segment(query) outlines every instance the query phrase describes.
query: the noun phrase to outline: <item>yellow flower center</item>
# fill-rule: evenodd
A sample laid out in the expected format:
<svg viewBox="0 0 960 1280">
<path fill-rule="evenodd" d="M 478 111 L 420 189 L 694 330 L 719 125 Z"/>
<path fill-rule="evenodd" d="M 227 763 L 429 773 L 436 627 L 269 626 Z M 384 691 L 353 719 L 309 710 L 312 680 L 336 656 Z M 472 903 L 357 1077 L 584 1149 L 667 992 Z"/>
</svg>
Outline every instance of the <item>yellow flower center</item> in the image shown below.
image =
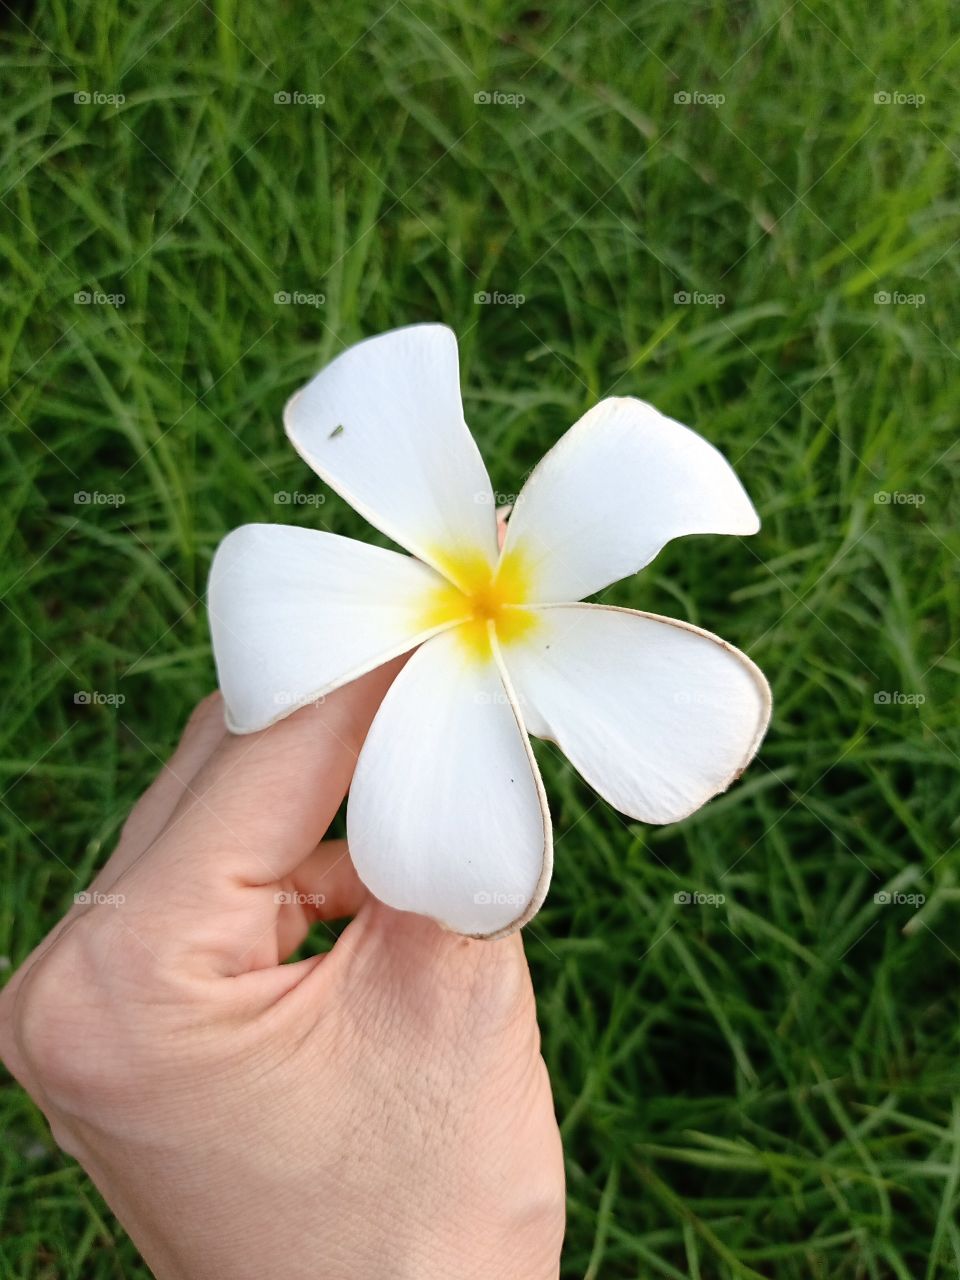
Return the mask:
<svg viewBox="0 0 960 1280">
<path fill-rule="evenodd" d="M 530 577 L 521 556 L 515 550 L 504 557 L 492 569 L 482 554 L 466 552 L 436 554 L 433 561 L 442 569 L 449 581 L 432 589 L 424 609 L 423 628 L 427 629 L 458 622 L 457 635 L 470 655 L 480 660 L 488 659 L 491 655 L 488 623 L 492 623 L 499 643 L 504 646 L 526 634 L 537 624 L 536 616 L 526 605 L 529 600 Z"/>
</svg>

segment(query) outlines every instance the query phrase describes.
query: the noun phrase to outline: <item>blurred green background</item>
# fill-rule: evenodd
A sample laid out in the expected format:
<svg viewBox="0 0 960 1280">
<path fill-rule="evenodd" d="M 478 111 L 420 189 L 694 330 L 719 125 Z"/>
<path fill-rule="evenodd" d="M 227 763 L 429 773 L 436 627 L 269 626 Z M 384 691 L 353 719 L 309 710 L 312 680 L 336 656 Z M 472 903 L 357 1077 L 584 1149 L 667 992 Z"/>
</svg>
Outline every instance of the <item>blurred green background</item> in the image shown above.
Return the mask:
<svg viewBox="0 0 960 1280">
<path fill-rule="evenodd" d="M 737 787 L 685 822 L 660 830 L 625 821 L 592 794 L 550 746 L 538 746 L 556 824 L 556 874 L 547 906 L 526 934 L 569 1169 L 567 1277 L 910 1278 L 960 1275 L 958 744 L 954 690 L 960 663 L 957 531 L 958 31 L 947 0 L 840 7 L 824 3 L 435 3 L 242 5 L 235 0 L 55 0 L 0 9 L 0 54 L 7 91 L 0 130 L 2 646 L 0 962 L 9 972 L 44 935 L 111 849 L 124 815 L 171 748 L 193 703 L 215 683 L 202 597 L 210 558 L 223 533 L 245 520 L 283 520 L 369 537 L 369 529 L 292 454 L 279 425 L 285 397 L 345 345 L 394 325 L 441 318 L 459 333 L 466 412 L 498 490 L 507 493 L 583 410 L 606 394 L 637 394 L 704 433 L 733 461 L 765 522 L 757 538 L 675 541 L 643 575 L 603 592 L 605 600 L 680 616 L 718 632 L 752 654 L 775 687 L 775 718 L 760 757 Z M 87 1180 L 54 1146 L 40 1115 L 6 1076 L 0 1092 L 0 1277 L 142 1277 L 148 1273 Z M 724 894 L 723 906 L 682 906 L 682 893 Z M 314 504 L 277 501 L 292 491 L 318 496 Z"/>
</svg>

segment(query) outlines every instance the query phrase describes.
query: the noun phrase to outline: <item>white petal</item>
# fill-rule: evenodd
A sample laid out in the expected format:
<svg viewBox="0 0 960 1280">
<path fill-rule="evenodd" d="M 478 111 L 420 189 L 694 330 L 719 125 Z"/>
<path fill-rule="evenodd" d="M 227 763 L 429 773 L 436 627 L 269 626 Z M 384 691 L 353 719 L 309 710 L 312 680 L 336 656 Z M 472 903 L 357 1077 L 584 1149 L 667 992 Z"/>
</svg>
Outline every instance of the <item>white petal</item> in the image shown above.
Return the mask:
<svg viewBox="0 0 960 1280">
<path fill-rule="evenodd" d="M 529 732 L 555 741 L 588 783 L 621 812 L 649 823 L 668 823 L 684 818 L 735 781 L 756 752 L 768 724 L 771 705 L 769 687 L 761 672 L 744 654 L 712 634 L 682 622 L 649 614 L 602 606 L 583 604 L 536 609 L 538 626 L 505 650 L 505 659 Z"/>
<path fill-rule="evenodd" d="M 211 567 L 208 600 L 213 649 L 230 728 L 237 733 L 255 732 L 414 646 L 446 625 L 431 605 L 439 593 L 453 591 L 432 569 L 409 557 L 332 534 L 293 526 L 253 524 L 234 529 L 220 544 Z"/>
<path fill-rule="evenodd" d="M 642 568 L 675 536 L 699 533 L 753 534 L 759 527 L 758 518 L 734 471 L 719 452 L 701 436 L 636 398 L 606 398 L 583 416 L 542 459 L 522 489 L 509 522 L 504 554 L 518 553 L 531 583 L 530 600 L 553 603 L 581 599 Z"/>
<path fill-rule="evenodd" d="M 452 331 L 443 325 L 423 324 L 391 331 L 359 343 L 341 354 L 288 402 L 284 415 L 286 430 L 297 451 L 317 473 L 371 523 L 426 562 L 449 574 L 451 558 L 478 554 L 490 564 L 496 560 L 497 542 L 494 498 L 485 466 L 464 419 L 459 383 L 457 341 Z"/>
<path fill-rule="evenodd" d="M 359 876 L 376 897 L 394 908 L 427 914 L 454 931 L 475 936 L 493 936 L 516 929 L 536 912 L 547 890 L 553 858 L 548 809 L 537 767 L 515 705 L 492 658 L 478 658 L 455 630 L 427 642 L 414 654 L 388 691 L 363 747 L 349 795 L 347 818 L 348 845 Z"/>
</svg>

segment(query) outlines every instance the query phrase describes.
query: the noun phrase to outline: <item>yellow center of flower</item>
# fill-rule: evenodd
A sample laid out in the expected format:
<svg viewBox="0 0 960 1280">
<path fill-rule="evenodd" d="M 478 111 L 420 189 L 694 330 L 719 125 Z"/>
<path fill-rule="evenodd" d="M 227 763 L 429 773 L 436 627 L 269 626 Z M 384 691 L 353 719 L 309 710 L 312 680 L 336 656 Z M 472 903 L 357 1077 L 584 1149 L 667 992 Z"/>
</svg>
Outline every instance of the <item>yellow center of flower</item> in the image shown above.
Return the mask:
<svg viewBox="0 0 960 1280">
<path fill-rule="evenodd" d="M 491 656 L 488 624 L 492 623 L 499 643 L 504 646 L 529 633 L 537 624 L 536 615 L 526 606 L 529 600 L 530 577 L 521 555 L 516 550 L 504 555 L 492 569 L 482 554 L 466 552 L 436 554 L 433 559 L 450 581 L 432 589 L 422 619 L 424 629 L 458 622 L 457 635 L 471 656 L 483 661 Z"/>
</svg>

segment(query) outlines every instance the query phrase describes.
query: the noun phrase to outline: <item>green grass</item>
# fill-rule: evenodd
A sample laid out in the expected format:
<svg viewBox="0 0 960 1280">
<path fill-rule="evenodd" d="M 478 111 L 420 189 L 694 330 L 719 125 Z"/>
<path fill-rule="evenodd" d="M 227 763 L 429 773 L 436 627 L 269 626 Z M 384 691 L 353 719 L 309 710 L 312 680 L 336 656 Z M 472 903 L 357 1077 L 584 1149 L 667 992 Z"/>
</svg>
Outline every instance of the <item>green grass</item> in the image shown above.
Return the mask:
<svg viewBox="0 0 960 1280">
<path fill-rule="evenodd" d="M 763 752 L 737 788 L 682 824 L 658 830 L 623 821 L 548 747 L 540 750 L 558 838 L 554 889 L 526 936 L 569 1167 L 567 1277 L 816 1280 L 954 1279 L 960 1269 L 957 979 L 960 962 L 960 745 L 951 698 L 960 666 L 957 493 L 958 153 L 955 88 L 960 54 L 947 0 L 840 7 L 818 0 L 720 4 L 439 3 L 242 5 L 233 0 L 55 0 L 0 13 L 0 57 L 8 90 L 0 130 L 2 477 L 1 953 L 14 965 L 40 940 L 109 851 L 125 814 L 214 678 L 202 597 L 211 554 L 225 531 L 246 520 L 295 521 L 368 537 L 362 522 L 332 494 L 317 508 L 275 504 L 275 492 L 322 490 L 285 442 L 279 422 L 285 396 L 346 344 L 394 325 L 440 317 L 460 334 L 466 409 L 498 490 L 509 493 L 562 430 L 603 394 L 638 394 L 701 430 L 733 459 L 765 522 L 757 539 L 684 539 L 604 599 L 690 618 L 747 649 L 772 679 L 777 709 Z M 83 1174 L 54 1148 L 39 1113 L 9 1081 L 0 1091 L 0 1273 L 5 1279 L 143 1277 L 147 1271 Z M 675 905 L 681 890 L 726 895 L 723 907 Z M 75 704 L 78 689 L 125 696 L 122 707 Z M 323 305 L 275 305 L 277 291 L 324 294 Z M 925 907 L 874 902 L 879 891 L 925 895 Z M 321 106 L 275 104 L 278 91 L 325 95 Z M 80 290 L 125 295 L 123 305 L 73 303 Z M 523 305 L 475 305 L 475 293 L 524 294 Z M 922 105 L 874 103 L 876 91 L 925 95 Z M 522 105 L 474 103 L 477 91 L 525 95 Z M 679 290 L 725 296 L 721 305 L 674 303 Z M 925 295 L 921 305 L 875 303 L 878 291 Z M 125 95 L 123 104 L 73 102 L 76 91 Z M 77 491 L 122 496 L 122 505 L 75 503 Z M 674 102 L 677 92 L 725 95 L 722 104 Z"/>
</svg>

